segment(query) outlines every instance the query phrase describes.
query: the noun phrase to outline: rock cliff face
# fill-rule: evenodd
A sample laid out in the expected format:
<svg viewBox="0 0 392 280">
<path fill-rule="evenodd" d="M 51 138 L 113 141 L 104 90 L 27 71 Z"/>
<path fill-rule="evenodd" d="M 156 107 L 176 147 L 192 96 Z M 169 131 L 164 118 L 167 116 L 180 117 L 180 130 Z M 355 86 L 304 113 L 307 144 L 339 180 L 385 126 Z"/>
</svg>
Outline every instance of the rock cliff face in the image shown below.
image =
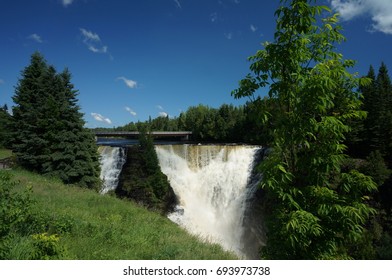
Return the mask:
<svg viewBox="0 0 392 280">
<path fill-rule="evenodd" d="M 154 160 L 154 152 L 151 156 L 151 151 L 147 151 L 140 146 L 136 145 L 127 147 L 127 158 L 120 174 L 118 186 L 114 192 L 120 197 L 129 199 L 141 204 L 148 208 L 157 210 L 166 213 L 172 211 L 176 203 L 176 197 L 167 179 L 167 176 L 162 173 L 157 160 Z"/>
<path fill-rule="evenodd" d="M 8 158 L 0 159 L 0 169 L 7 169 L 11 168 L 14 164 L 14 158 L 10 157 Z"/>
</svg>

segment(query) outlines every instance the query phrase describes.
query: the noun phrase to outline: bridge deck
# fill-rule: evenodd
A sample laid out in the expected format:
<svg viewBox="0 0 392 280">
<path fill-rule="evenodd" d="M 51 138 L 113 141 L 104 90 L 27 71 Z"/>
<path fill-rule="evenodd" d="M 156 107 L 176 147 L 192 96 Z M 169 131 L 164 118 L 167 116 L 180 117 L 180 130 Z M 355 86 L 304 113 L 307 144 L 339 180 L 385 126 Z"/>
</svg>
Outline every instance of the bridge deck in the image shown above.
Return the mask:
<svg viewBox="0 0 392 280">
<path fill-rule="evenodd" d="M 192 133 L 191 131 L 154 131 L 149 134 L 151 135 L 155 138 L 180 138 L 184 140 L 188 140 Z M 100 132 L 95 132 L 96 137 L 114 137 L 133 138 L 137 138 L 140 134 L 140 132 L 134 131 L 130 132 L 126 131 L 104 131 Z"/>
</svg>

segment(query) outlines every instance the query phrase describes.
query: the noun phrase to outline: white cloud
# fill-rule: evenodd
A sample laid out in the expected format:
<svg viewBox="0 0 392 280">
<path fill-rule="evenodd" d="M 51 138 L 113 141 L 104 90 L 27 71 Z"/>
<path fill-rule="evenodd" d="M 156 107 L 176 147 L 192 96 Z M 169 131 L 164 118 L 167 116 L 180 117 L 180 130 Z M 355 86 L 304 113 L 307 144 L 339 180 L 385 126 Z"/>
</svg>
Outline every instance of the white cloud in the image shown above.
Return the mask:
<svg viewBox="0 0 392 280">
<path fill-rule="evenodd" d="M 382 32 L 388 34 L 392 34 L 392 1 L 388 0 L 329 0 L 333 9 L 337 11 L 341 16 L 342 19 L 347 21 L 355 18 L 361 16 L 370 16 L 373 22 L 371 31 L 377 31 Z"/>
<path fill-rule="evenodd" d="M 166 113 L 163 107 L 164 106 L 158 105 L 156 105 L 156 107 L 160 112 L 158 113 L 160 117 L 167 117 L 168 115 L 168 113 Z"/>
<path fill-rule="evenodd" d="M 104 122 L 108 124 L 112 124 L 111 120 L 109 118 L 105 117 L 98 113 L 91 113 L 92 117 L 96 120 L 102 122 Z"/>
<path fill-rule="evenodd" d="M 218 15 L 215 11 L 214 13 L 210 14 L 210 21 L 213 23 L 217 21 L 218 19 Z"/>
<path fill-rule="evenodd" d="M 181 9 L 182 7 L 180 2 L 178 1 L 180 0 L 174 0 L 175 4 L 176 2 L 177 7 Z"/>
<path fill-rule="evenodd" d="M 39 34 L 34 33 L 34 34 L 29 35 L 27 38 L 32 40 L 38 43 L 43 43 L 43 41 L 41 37 L 42 36 L 37 35 Z"/>
<path fill-rule="evenodd" d="M 106 46 L 100 47 L 102 48 L 97 48 L 91 45 L 91 46 L 88 47 L 89 50 L 95 53 L 107 53 L 108 49 L 108 47 Z"/>
<path fill-rule="evenodd" d="M 165 112 L 159 112 L 159 116 L 162 117 L 166 117 L 169 115 Z"/>
<path fill-rule="evenodd" d="M 135 88 L 137 88 L 137 81 L 131 80 L 126 78 L 122 76 L 123 77 L 119 77 L 115 80 L 122 80 L 125 84 L 128 87 L 132 89 Z"/>
<path fill-rule="evenodd" d="M 108 53 L 108 47 L 105 45 L 103 45 L 100 37 L 98 34 L 80 27 L 80 30 L 83 37 L 83 42 L 91 52 L 98 53 Z M 112 56 L 110 54 L 110 56 L 112 60 Z"/>
<path fill-rule="evenodd" d="M 250 25 L 250 29 L 252 32 L 256 32 L 258 28 L 256 27 L 252 24 Z"/>
<path fill-rule="evenodd" d="M 138 114 L 130 108 L 129 107 L 125 107 L 125 110 L 129 112 L 132 116 L 136 116 Z"/>
<path fill-rule="evenodd" d="M 101 40 L 98 34 L 94 33 L 83 28 L 80 28 L 80 30 L 82 34 L 84 37 L 84 41 L 91 41 L 100 42 Z"/>
<path fill-rule="evenodd" d="M 233 34 L 230 32 L 228 33 L 224 33 L 224 36 L 229 40 L 231 40 L 233 38 Z"/>
<path fill-rule="evenodd" d="M 64 7 L 66 7 L 70 5 L 75 1 L 73 0 L 62 0 L 62 3 Z"/>
</svg>

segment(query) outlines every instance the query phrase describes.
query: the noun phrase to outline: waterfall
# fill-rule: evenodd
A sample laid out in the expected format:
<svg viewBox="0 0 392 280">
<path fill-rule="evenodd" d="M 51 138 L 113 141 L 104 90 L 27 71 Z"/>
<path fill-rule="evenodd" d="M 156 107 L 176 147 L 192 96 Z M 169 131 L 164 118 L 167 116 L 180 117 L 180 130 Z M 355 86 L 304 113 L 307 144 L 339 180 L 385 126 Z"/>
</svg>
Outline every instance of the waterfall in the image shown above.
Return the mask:
<svg viewBox="0 0 392 280">
<path fill-rule="evenodd" d="M 121 147 L 99 146 L 98 150 L 100 155 L 100 159 L 101 171 L 100 177 L 103 182 L 103 186 L 100 193 L 104 194 L 111 190 L 115 190 L 118 184 L 119 178 L 120 173 L 124 164 L 126 160 L 126 156 L 125 149 L 127 148 Z"/>
<path fill-rule="evenodd" d="M 156 149 L 162 172 L 167 175 L 171 185 L 179 201 L 176 211 L 170 214 L 169 218 L 190 232 L 210 242 L 221 244 L 226 250 L 233 251 L 243 258 L 254 258 L 262 242 L 259 237 L 263 234 L 253 231 L 261 227 L 248 224 L 255 218 L 245 217 L 255 192 L 259 179 L 252 178 L 255 157 L 260 148 L 249 146 L 190 145 L 157 145 Z"/>
</svg>

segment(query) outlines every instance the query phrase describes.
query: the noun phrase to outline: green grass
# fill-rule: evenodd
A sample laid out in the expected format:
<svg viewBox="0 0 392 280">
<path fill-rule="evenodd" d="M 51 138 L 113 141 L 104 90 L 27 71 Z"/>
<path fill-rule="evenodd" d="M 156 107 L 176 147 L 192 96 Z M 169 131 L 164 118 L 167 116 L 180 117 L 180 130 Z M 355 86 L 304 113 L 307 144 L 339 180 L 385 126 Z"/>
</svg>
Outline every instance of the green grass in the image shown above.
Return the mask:
<svg viewBox="0 0 392 280">
<path fill-rule="evenodd" d="M 51 225 L 49 230 L 55 228 L 54 232 L 60 232 L 60 245 L 66 249 L 65 258 L 82 260 L 89 259 L 205 259 L 236 259 L 235 254 L 224 251 L 220 246 L 203 242 L 196 237 L 190 235 L 178 226 L 160 214 L 149 211 L 129 201 L 122 200 L 108 195 L 101 195 L 93 191 L 73 186 L 65 186 L 61 182 L 25 171 L 16 169 L 11 171 L 15 179 L 19 181 L 19 189 L 23 186 L 32 186 L 32 197 L 38 202 L 34 205 L 36 213 L 41 213 L 45 217 L 50 217 Z M 14 249 L 23 252 L 23 242 Z"/>
<path fill-rule="evenodd" d="M 1 149 L 0 147 L 0 160 L 6 158 L 11 157 L 12 155 L 12 151 L 7 149 Z"/>
</svg>

